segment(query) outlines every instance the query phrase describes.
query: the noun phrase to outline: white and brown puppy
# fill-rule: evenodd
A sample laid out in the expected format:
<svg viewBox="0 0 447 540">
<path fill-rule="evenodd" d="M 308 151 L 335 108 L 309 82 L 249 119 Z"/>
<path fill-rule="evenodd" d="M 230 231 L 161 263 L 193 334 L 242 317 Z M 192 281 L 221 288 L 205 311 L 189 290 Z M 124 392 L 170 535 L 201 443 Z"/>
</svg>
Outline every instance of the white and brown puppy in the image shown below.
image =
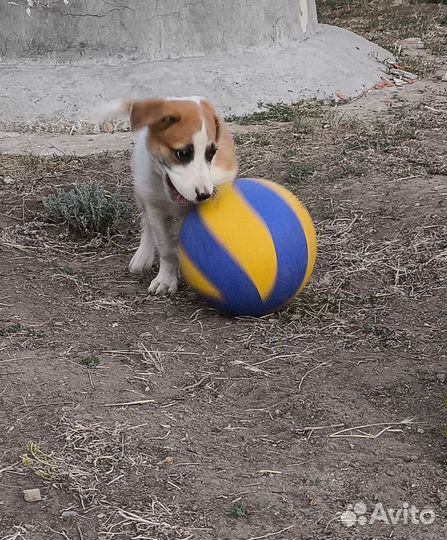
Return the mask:
<svg viewBox="0 0 447 540">
<path fill-rule="evenodd" d="M 178 235 L 182 219 L 191 204 L 199 203 L 212 196 L 217 185 L 235 178 L 237 167 L 232 136 L 209 102 L 200 98 L 171 98 L 167 99 L 154 99 L 126 103 L 125 107 L 129 113 L 132 130 L 138 131 L 132 162 L 136 201 L 142 213 L 142 232 L 140 244 L 128 267 L 132 273 L 146 272 L 153 266 L 156 251 L 159 256 L 159 272 L 149 285 L 149 293 L 176 293 L 178 280 Z"/>
</svg>

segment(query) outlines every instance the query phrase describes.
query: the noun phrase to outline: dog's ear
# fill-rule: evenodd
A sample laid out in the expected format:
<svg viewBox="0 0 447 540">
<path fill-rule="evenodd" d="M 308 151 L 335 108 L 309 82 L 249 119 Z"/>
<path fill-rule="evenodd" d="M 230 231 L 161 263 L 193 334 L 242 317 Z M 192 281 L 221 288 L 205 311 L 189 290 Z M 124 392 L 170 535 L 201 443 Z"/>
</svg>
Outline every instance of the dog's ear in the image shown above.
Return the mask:
<svg viewBox="0 0 447 540">
<path fill-rule="evenodd" d="M 178 112 L 173 109 L 165 100 L 159 99 L 152 100 L 148 100 L 132 102 L 129 107 L 130 122 L 132 130 L 136 131 L 147 126 L 153 131 L 163 131 L 180 120 L 180 116 Z"/>
<path fill-rule="evenodd" d="M 209 101 L 205 100 L 201 100 L 201 104 L 203 108 L 208 127 L 208 129 L 212 132 L 208 134 L 217 142 L 219 138 L 220 134 L 220 126 L 221 120 L 218 116 L 213 106 Z"/>
</svg>

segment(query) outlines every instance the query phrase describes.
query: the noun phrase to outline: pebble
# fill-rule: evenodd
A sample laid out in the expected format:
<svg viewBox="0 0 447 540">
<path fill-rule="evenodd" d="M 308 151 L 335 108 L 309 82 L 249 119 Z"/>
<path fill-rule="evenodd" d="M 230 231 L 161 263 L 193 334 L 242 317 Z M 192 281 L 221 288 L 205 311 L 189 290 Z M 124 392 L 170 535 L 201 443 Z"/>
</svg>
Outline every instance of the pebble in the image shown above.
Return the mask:
<svg viewBox="0 0 447 540">
<path fill-rule="evenodd" d="M 412 37 L 410 38 L 409 38 L 398 40 L 395 43 L 396 46 L 400 47 L 404 50 L 416 50 L 423 49 L 425 48 L 425 44 L 420 38 L 416 37 Z"/>
<path fill-rule="evenodd" d="M 75 511 L 64 511 L 61 513 L 61 517 L 64 519 L 68 519 L 73 518 L 77 516 L 77 512 Z"/>
<path fill-rule="evenodd" d="M 438 495 L 440 503 L 441 508 L 446 508 L 447 506 L 447 493 L 438 490 Z"/>
<path fill-rule="evenodd" d="M 23 490 L 23 494 L 25 502 L 34 502 L 41 501 L 42 499 L 41 493 L 39 488 L 37 488 L 33 489 Z"/>
<path fill-rule="evenodd" d="M 438 373 L 437 372 L 436 377 L 441 383 L 444 383 L 446 380 L 446 374 L 444 373 Z"/>
<path fill-rule="evenodd" d="M 101 132 L 108 133 L 113 133 L 114 131 L 114 126 L 112 122 L 110 122 L 106 121 L 99 125 L 99 128 Z"/>
</svg>

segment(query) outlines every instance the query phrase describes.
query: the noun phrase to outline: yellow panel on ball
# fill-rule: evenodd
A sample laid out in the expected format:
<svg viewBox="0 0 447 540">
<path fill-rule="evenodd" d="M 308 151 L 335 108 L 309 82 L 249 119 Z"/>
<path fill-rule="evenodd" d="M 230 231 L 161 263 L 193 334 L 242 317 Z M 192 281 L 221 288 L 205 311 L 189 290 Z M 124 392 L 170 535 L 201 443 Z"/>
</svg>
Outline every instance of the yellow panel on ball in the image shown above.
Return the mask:
<svg viewBox="0 0 447 540">
<path fill-rule="evenodd" d="M 315 264 L 317 247 L 315 231 L 311 217 L 305 208 L 291 192 L 276 183 L 259 179 L 239 179 L 220 187 L 217 196 L 191 209 L 184 221 L 180 235 L 180 262 L 185 279 L 211 306 L 230 314 L 258 316 L 275 311 L 292 299 L 306 284 L 310 278 Z"/>
</svg>

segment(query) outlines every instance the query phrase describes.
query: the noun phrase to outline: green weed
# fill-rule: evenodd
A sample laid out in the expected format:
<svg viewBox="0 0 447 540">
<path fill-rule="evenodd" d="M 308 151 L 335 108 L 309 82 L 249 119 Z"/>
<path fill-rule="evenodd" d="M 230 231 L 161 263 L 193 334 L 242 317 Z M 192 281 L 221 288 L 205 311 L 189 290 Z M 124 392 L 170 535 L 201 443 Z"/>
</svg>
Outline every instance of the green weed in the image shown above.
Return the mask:
<svg viewBox="0 0 447 540">
<path fill-rule="evenodd" d="M 281 102 L 276 104 L 269 103 L 267 104 L 259 103 L 258 105 L 261 110 L 251 113 L 243 115 L 231 115 L 224 118 L 228 122 L 234 122 L 243 125 L 264 124 L 271 121 L 282 122 L 291 122 L 294 118 L 294 109 L 293 105 L 289 105 Z"/>
<path fill-rule="evenodd" d="M 231 507 L 225 508 L 225 512 L 230 515 L 236 518 L 247 517 L 248 513 L 248 511 L 246 505 L 241 501 L 236 501 Z"/>
<path fill-rule="evenodd" d="M 46 480 L 50 480 L 58 477 L 59 469 L 59 465 L 52 455 L 48 454 L 41 450 L 37 444 L 29 441 L 26 446 L 26 452 L 22 457 L 22 462 L 24 466 L 28 468 L 37 476 Z"/>
<path fill-rule="evenodd" d="M 46 336 L 45 332 L 41 330 L 34 330 L 30 328 L 26 328 L 19 323 L 15 323 L 0 329 L 0 336 L 23 335 L 29 337 L 33 337 L 42 338 Z"/>
<path fill-rule="evenodd" d="M 306 163 L 300 164 L 293 164 L 289 165 L 287 182 L 291 184 L 295 184 L 300 183 L 305 180 L 309 177 L 314 173 L 314 169 L 313 165 Z"/>
<path fill-rule="evenodd" d="M 326 112 L 321 101 L 313 99 L 311 100 L 305 100 L 292 104 L 287 104 L 282 102 L 274 104 L 272 103 L 259 103 L 260 110 L 253 113 L 239 116 L 235 114 L 224 119 L 229 122 L 234 122 L 242 125 L 265 124 L 271 122 L 283 122 L 281 123 L 291 122 L 299 129 L 303 129 L 307 130 L 309 126 L 315 124 L 316 119 L 321 119 Z"/>
<path fill-rule="evenodd" d="M 101 361 L 100 358 L 94 355 L 89 355 L 87 356 L 82 358 L 80 361 L 81 364 L 90 369 L 97 367 Z"/>
<path fill-rule="evenodd" d="M 248 145 L 267 146 L 271 143 L 269 139 L 264 133 L 251 133 L 250 132 L 246 133 L 234 134 L 234 140 L 237 145 L 243 145 L 247 144 Z"/>
</svg>

